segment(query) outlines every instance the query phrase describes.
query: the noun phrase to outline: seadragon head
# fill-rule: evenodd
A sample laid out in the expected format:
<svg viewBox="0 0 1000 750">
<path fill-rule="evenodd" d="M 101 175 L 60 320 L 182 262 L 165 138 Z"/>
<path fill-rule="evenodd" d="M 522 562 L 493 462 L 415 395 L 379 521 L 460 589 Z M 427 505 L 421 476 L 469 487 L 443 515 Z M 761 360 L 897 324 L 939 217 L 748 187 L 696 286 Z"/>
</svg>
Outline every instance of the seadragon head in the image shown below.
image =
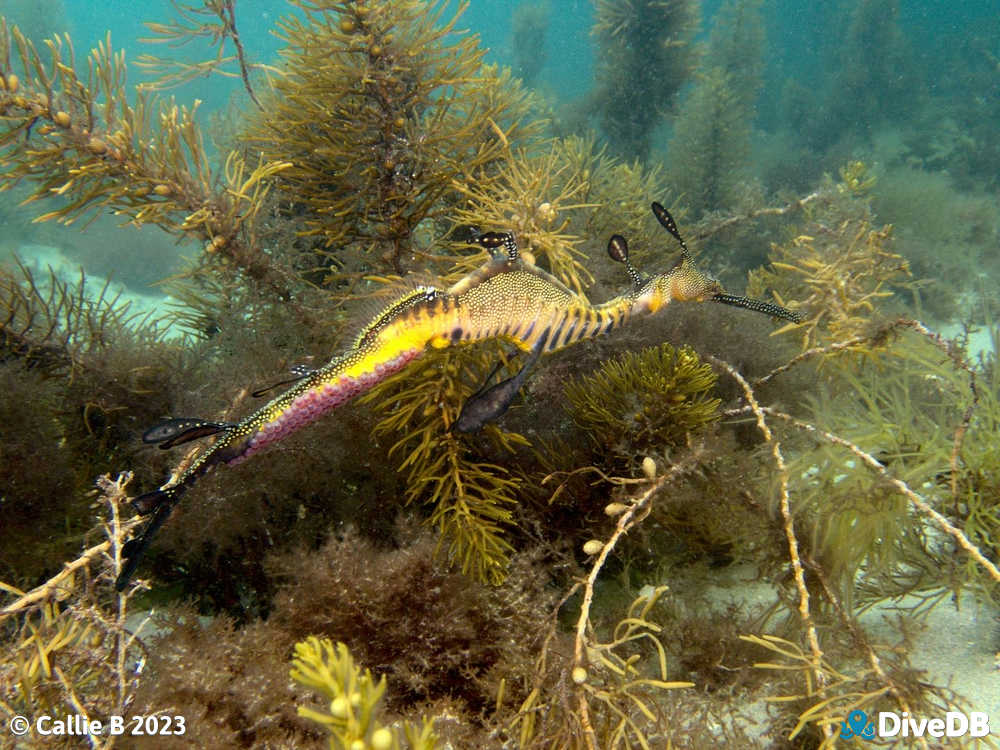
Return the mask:
<svg viewBox="0 0 1000 750">
<path fill-rule="evenodd" d="M 659 222 L 680 244 L 682 251 L 681 259 L 666 272 L 650 276 L 638 272 L 629 260 L 627 241 L 620 235 L 613 235 L 608 246 L 608 253 L 612 259 L 624 264 L 633 282 L 632 297 L 636 311 L 653 313 L 672 301 L 715 302 L 740 307 L 795 322 L 801 322 L 802 316 L 791 310 L 770 302 L 726 293 L 720 282 L 697 268 L 690 255 L 687 246 L 668 211 L 660 203 L 654 202 L 651 209 Z"/>
<path fill-rule="evenodd" d="M 650 276 L 636 291 L 636 302 L 646 311 L 653 314 L 663 306 L 673 301 L 688 302 L 702 302 L 714 299 L 717 295 L 725 292 L 717 280 L 699 270 L 686 255 L 667 272 Z"/>
</svg>

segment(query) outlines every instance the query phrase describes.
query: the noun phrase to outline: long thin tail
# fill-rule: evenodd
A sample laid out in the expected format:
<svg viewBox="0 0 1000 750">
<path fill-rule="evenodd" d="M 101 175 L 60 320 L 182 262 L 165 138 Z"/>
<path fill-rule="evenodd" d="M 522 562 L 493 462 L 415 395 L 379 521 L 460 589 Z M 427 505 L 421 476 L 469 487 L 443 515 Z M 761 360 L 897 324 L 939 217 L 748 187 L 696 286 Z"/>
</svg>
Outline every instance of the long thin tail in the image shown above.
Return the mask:
<svg viewBox="0 0 1000 750">
<path fill-rule="evenodd" d="M 354 374 L 344 371 L 364 354 L 357 348 L 336 358 L 323 368 L 296 379 L 298 384 L 238 423 L 219 422 L 190 418 L 172 418 L 156 424 L 144 433 L 143 442 L 159 444 L 160 448 L 168 448 L 213 435 L 219 436 L 213 444 L 199 455 L 171 486 L 141 495 L 133 500 L 132 505 L 140 514 L 152 516 L 143 530 L 123 547 L 124 564 L 115 584 L 119 592 L 125 588 L 158 530 L 163 525 L 184 492 L 202 476 L 220 464 L 235 465 L 367 390 L 399 370 L 423 351 L 423 344 L 392 352 L 392 356 L 371 363 L 370 369 Z"/>
<path fill-rule="evenodd" d="M 115 583 L 116 590 L 121 591 L 125 589 L 135 572 L 154 536 L 169 516 L 183 491 L 181 487 L 176 486 L 157 490 L 139 496 L 133 502 L 133 506 L 144 515 L 153 514 L 139 535 L 126 542 L 121 551 L 124 563 Z"/>
</svg>

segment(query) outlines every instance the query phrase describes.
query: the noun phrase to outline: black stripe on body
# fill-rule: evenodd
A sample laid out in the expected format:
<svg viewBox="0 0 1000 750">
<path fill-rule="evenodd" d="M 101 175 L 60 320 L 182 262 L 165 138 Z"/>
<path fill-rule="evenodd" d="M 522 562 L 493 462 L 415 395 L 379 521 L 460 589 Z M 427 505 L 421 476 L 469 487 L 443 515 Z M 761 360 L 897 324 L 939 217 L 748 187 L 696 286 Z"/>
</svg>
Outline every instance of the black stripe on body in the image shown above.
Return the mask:
<svg viewBox="0 0 1000 750">
<path fill-rule="evenodd" d="M 533 319 L 530 324 L 528 328 L 521 337 L 523 341 L 528 342 L 534 330 L 537 320 L 538 319 Z"/>
<path fill-rule="evenodd" d="M 538 343 L 536 345 L 537 348 L 542 351 L 548 351 L 547 345 L 549 340 L 550 327 L 546 327 L 542 332 L 539 337 Z"/>
<path fill-rule="evenodd" d="M 548 337 L 544 349 L 545 352 L 551 352 L 556 350 L 560 348 L 560 345 L 557 336 L 550 331 L 548 331 Z M 561 330 L 561 324 L 560 327 Z"/>
<path fill-rule="evenodd" d="M 550 339 L 550 345 L 548 349 L 550 351 L 556 348 L 558 348 L 561 335 L 564 327 L 569 320 L 564 314 L 556 324 Z"/>
<path fill-rule="evenodd" d="M 569 324 L 564 335 L 559 343 L 560 347 L 564 347 L 576 340 L 574 336 L 580 321 L 575 313 L 571 318 L 568 319 Z"/>
<path fill-rule="evenodd" d="M 596 335 L 599 331 L 601 322 L 599 314 L 592 309 L 585 310 L 585 319 L 583 327 L 579 335 L 578 340 L 589 339 Z"/>
</svg>

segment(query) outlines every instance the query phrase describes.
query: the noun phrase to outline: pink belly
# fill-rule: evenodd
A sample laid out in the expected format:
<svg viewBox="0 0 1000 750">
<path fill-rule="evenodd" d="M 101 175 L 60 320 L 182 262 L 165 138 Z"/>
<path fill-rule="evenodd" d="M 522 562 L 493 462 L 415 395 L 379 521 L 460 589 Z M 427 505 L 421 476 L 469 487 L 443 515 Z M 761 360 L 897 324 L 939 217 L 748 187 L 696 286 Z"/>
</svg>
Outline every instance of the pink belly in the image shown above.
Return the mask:
<svg viewBox="0 0 1000 750">
<path fill-rule="evenodd" d="M 312 388 L 296 397 L 282 413 L 262 426 L 247 443 L 247 449 L 227 463 L 235 466 L 270 445 L 281 440 L 293 432 L 317 419 L 324 414 L 359 396 L 404 367 L 421 353 L 421 349 L 413 349 L 402 353 L 390 361 L 377 365 L 374 370 L 356 377 L 340 376 L 337 380 Z"/>
</svg>

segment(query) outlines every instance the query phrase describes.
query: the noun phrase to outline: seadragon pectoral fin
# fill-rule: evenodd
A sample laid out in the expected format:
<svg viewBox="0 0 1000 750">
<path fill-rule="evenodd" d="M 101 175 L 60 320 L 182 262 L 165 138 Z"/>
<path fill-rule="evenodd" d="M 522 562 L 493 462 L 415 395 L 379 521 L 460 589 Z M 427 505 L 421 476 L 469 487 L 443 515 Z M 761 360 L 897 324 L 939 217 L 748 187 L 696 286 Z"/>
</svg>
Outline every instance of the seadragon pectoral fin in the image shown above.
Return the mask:
<svg viewBox="0 0 1000 750">
<path fill-rule="evenodd" d="M 317 370 L 306 365 L 296 365 L 289 369 L 293 377 L 285 379 L 256 390 L 251 393 L 252 398 L 259 398 L 281 387 L 296 383 L 313 374 Z"/>
</svg>

